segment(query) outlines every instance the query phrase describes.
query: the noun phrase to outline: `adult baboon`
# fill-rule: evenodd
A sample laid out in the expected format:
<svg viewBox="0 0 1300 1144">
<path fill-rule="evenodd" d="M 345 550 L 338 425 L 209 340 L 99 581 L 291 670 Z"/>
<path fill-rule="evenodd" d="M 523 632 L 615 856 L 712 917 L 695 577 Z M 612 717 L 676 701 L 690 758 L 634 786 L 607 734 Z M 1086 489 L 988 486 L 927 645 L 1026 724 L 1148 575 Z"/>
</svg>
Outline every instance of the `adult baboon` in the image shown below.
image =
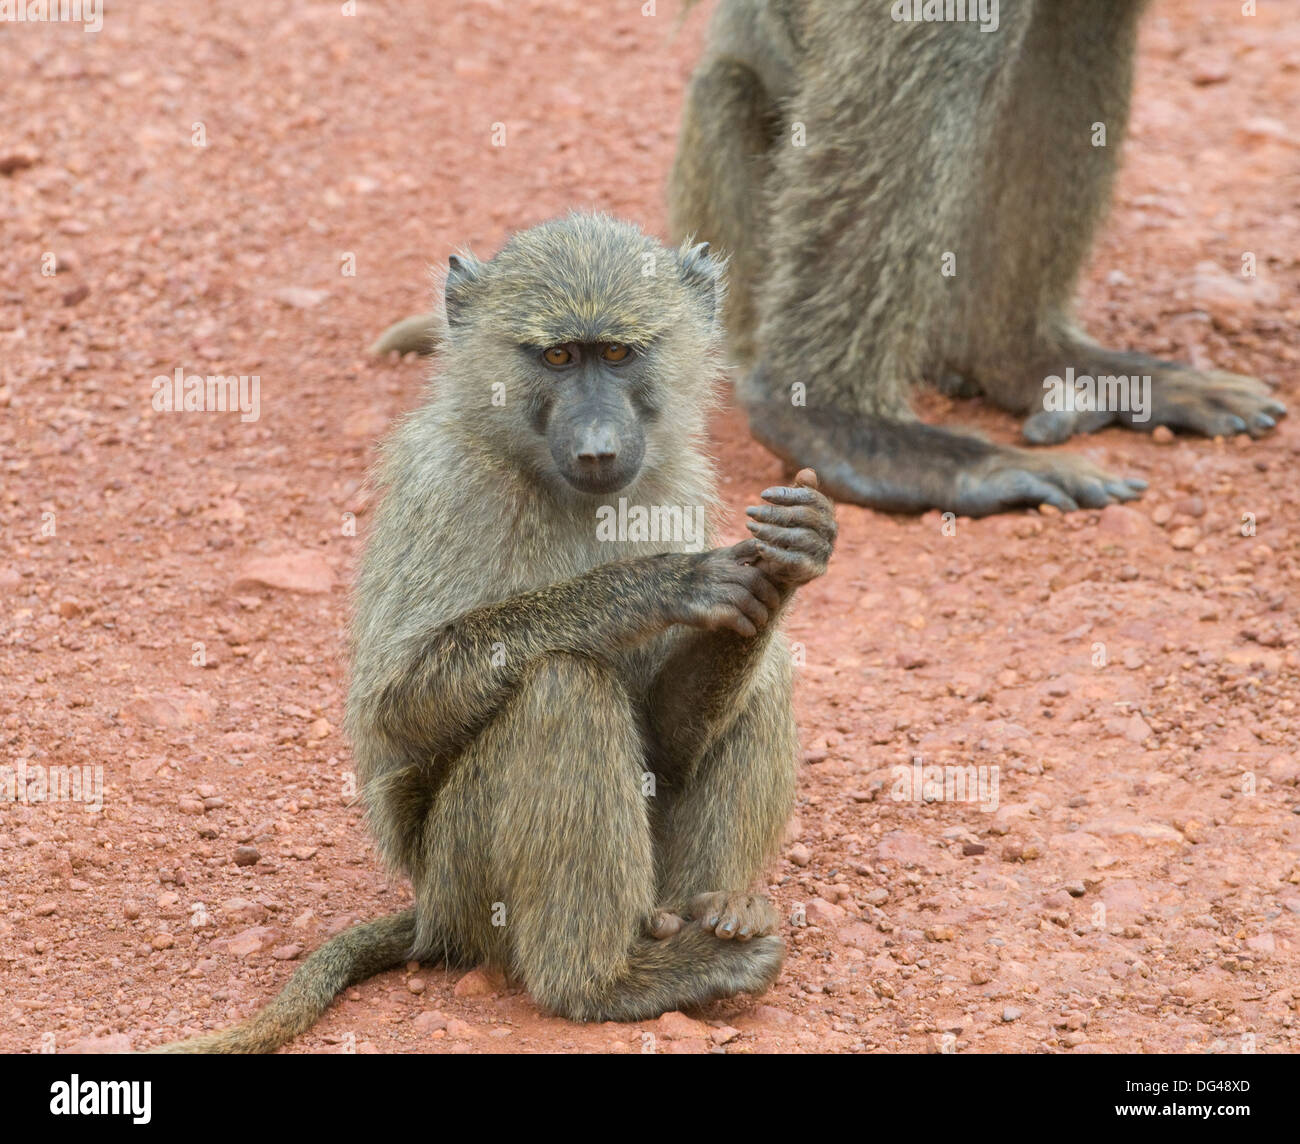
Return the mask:
<svg viewBox="0 0 1300 1144">
<path fill-rule="evenodd" d="M 1267 432 L 1285 410 L 1257 380 L 1103 348 L 1086 337 L 1069 316 L 1078 273 L 1109 200 L 1128 111 L 1141 0 L 1005 0 L 1001 5 L 867 0 L 719 0 L 708 50 L 690 85 L 670 192 L 673 232 L 711 241 L 732 259 L 729 336 L 743 373 L 737 388 L 755 437 L 793 466 L 814 465 L 832 497 L 891 510 L 949 509 L 974 516 L 1044 502 L 1066 510 L 1133 498 L 1146 484 L 1112 478 L 1079 457 L 1008 448 L 921 424 L 909 410 L 909 390 L 924 378 L 962 395 L 979 393 L 1025 420 L 1026 440 L 1046 445 L 1114 423 L 1148 430 L 1160 425 L 1212 435 Z M 1097 380 L 1124 408 L 1045 408 L 1045 381 L 1067 372 Z M 1150 376 L 1150 407 L 1140 408 L 1143 376 Z"/>
</svg>

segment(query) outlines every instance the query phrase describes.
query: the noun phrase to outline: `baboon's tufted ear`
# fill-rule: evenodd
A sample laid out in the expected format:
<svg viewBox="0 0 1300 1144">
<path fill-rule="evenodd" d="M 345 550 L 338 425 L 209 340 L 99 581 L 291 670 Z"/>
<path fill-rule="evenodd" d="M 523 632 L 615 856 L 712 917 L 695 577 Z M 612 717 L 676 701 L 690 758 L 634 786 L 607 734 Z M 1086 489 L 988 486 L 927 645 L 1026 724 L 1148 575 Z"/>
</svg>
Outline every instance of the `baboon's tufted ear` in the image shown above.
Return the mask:
<svg viewBox="0 0 1300 1144">
<path fill-rule="evenodd" d="M 456 327 L 463 324 L 475 292 L 475 287 L 482 277 L 483 265 L 471 254 L 463 253 L 449 257 L 444 290 L 446 312 L 449 326 Z"/>
</svg>

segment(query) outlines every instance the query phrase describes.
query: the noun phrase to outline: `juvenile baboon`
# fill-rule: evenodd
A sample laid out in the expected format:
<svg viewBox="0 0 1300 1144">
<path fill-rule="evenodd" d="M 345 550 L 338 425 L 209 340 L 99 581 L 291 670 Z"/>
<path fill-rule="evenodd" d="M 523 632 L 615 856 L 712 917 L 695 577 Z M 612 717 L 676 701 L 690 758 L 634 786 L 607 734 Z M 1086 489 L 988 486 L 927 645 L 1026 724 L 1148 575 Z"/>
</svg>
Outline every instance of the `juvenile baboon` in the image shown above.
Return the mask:
<svg viewBox="0 0 1300 1144">
<path fill-rule="evenodd" d="M 268 1051 L 310 1026 L 341 987 L 408 958 L 501 966 L 550 1011 L 577 1020 L 633 1020 L 770 985 L 784 953 L 772 906 L 753 886 L 777 846 L 793 800 L 796 746 L 789 657 L 776 621 L 797 587 L 823 573 L 836 532 L 831 506 L 807 471 L 748 510 L 751 539 L 709 550 L 706 536 L 608 533 L 610 522 L 653 508 L 661 521 L 703 516 L 715 501 L 711 467 L 700 448 L 719 363 L 721 267 L 702 244 L 670 251 L 629 224 L 581 213 L 515 235 L 492 261 L 453 257 L 446 279 L 441 355 L 428 399 L 388 441 L 379 477 L 385 490 L 358 578 L 348 725 L 372 829 L 384 859 L 413 883 L 415 908 L 344 933 L 314 954 L 270 1007 L 238 1029 L 169 1047 L 181 1051 Z"/>
<path fill-rule="evenodd" d="M 706 239 L 727 253 L 732 263 L 728 333 L 743 374 L 736 387 L 756 438 L 792 466 L 813 465 L 830 496 L 898 512 L 940 508 L 976 516 L 1043 501 L 1065 510 L 1134 498 L 1146 483 L 1113 479 L 1079 457 L 1003 447 L 918 422 L 908 405 L 909 388 L 924 378 L 960 395 L 980 394 L 1025 420 L 1025 440 L 1046 445 L 1114 423 L 1149 430 L 1160 425 L 1211 435 L 1267 432 L 1285 410 L 1256 379 L 1101 348 L 1086 337 L 1069 317 L 1074 285 L 1110 196 L 1128 113 L 1138 21 L 1146 0 L 1005 0 L 1000 5 L 891 3 L 881 0 L 719 0 L 708 50 L 690 85 L 670 192 L 673 231 Z M 1119 393 L 1122 379 L 1150 375 L 1150 409 L 1046 409 L 1044 379 L 1066 377 L 1067 367 Z"/>
</svg>

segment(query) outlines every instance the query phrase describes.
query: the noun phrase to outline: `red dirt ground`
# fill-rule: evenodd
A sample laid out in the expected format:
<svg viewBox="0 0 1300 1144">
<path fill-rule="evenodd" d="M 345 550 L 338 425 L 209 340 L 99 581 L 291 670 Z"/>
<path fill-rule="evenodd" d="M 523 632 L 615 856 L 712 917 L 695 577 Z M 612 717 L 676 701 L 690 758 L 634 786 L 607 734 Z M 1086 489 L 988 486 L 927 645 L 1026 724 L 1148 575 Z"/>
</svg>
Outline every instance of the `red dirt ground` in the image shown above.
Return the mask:
<svg viewBox="0 0 1300 1144">
<path fill-rule="evenodd" d="M 362 481 L 386 422 L 419 399 L 421 364 L 366 359 L 362 347 L 390 320 L 427 304 L 427 268 L 464 243 L 490 254 L 507 232 L 575 206 L 599 206 L 659 232 L 683 86 L 702 39 L 702 12 L 671 39 L 674 10 L 562 0 L 363 0 L 350 18 L 334 3 L 139 3 L 110 4 L 103 31 L 15 24 L 0 34 L 0 378 L 3 556 L 0 566 L 0 764 L 102 766 L 105 806 L 0 804 L 0 1051 L 142 1046 L 235 1021 L 272 996 L 302 955 L 345 924 L 400 907 L 408 890 L 384 879 L 348 786 L 349 750 L 341 735 L 347 583 L 361 540 L 344 534 L 344 513 L 367 517 Z M 542 1016 L 523 993 L 430 967 L 388 973 L 349 992 L 292 1051 L 1236 1051 L 1293 1052 L 1300 985 L 1300 749 L 1297 745 L 1300 413 L 1267 440 L 1158 440 L 1114 430 L 1069 446 L 1152 487 L 1135 507 L 955 523 L 840 508 L 841 540 L 828 577 L 805 591 L 788 629 L 807 649 L 798 700 L 805 753 L 798 812 L 770 888 L 793 925 L 785 973 L 769 995 L 635 1026 L 579 1026 Z M 1144 26 L 1131 140 L 1113 214 L 1082 286 L 1081 314 L 1101 339 L 1263 376 L 1296 408 L 1300 357 L 1300 21 L 1277 3 L 1243 19 L 1235 6 L 1161 0 Z M 153 413 L 151 378 L 176 370 L 260 375 L 262 419 Z M 893 767 L 912 760 L 1000 767 L 999 809 L 893 801 Z M 715 439 L 739 538 L 742 506 L 781 471 L 727 411 Z M 249 560 L 298 552 L 317 592 L 269 591 L 248 582 Z M 1013 440 L 1017 426 L 995 411 L 928 396 L 926 413 Z M 1239 277 L 1243 252 L 1257 255 L 1258 280 Z M 238 846 L 255 846 L 261 860 L 237 866 Z"/>
</svg>

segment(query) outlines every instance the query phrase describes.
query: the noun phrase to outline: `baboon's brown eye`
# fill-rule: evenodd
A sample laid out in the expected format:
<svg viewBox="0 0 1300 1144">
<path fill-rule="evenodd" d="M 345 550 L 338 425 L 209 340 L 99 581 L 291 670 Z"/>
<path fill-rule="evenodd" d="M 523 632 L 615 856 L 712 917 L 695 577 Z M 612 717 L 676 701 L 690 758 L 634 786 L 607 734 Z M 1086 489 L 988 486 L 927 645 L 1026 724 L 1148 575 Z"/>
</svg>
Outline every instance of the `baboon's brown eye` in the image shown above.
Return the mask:
<svg viewBox="0 0 1300 1144">
<path fill-rule="evenodd" d="M 626 344 L 618 343 L 607 343 L 602 352 L 602 357 L 607 361 L 617 363 L 626 360 L 630 352 L 629 348 Z"/>
<path fill-rule="evenodd" d="M 553 346 L 546 349 L 543 354 L 545 361 L 549 364 L 555 366 L 560 366 L 568 364 L 572 359 L 572 355 L 568 349 L 563 346 Z"/>
</svg>

